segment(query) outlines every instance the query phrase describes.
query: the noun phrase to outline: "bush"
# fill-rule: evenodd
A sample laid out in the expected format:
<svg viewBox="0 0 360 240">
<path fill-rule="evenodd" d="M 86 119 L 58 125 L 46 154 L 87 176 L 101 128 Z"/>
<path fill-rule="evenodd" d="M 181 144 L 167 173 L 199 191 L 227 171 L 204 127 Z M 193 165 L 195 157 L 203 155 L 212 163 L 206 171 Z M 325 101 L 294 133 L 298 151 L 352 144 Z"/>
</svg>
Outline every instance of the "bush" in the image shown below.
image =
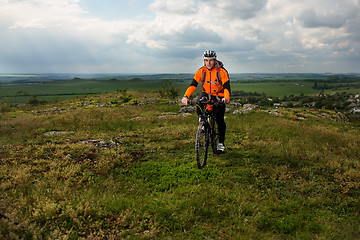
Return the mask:
<svg viewBox="0 0 360 240">
<path fill-rule="evenodd" d="M 44 100 L 39 100 L 37 95 L 32 95 L 29 101 L 28 100 L 28 104 L 35 106 L 36 105 L 45 104 L 48 102 Z"/>
<path fill-rule="evenodd" d="M 133 98 L 133 96 L 132 95 L 128 95 L 128 93 L 127 89 L 119 89 L 121 90 L 117 90 L 116 93 L 120 93 L 121 94 L 120 99 L 123 103 L 125 103 L 130 102 Z"/>
<path fill-rule="evenodd" d="M 11 108 L 7 102 L 7 99 L 6 98 L 0 101 L 0 112 L 8 112 L 12 109 Z"/>
<path fill-rule="evenodd" d="M 168 98 L 172 100 L 174 100 L 179 97 L 179 90 L 175 87 L 173 83 L 169 81 L 166 81 L 166 82 L 162 84 L 162 88 L 163 89 L 159 90 L 160 97 L 164 98 Z"/>
</svg>

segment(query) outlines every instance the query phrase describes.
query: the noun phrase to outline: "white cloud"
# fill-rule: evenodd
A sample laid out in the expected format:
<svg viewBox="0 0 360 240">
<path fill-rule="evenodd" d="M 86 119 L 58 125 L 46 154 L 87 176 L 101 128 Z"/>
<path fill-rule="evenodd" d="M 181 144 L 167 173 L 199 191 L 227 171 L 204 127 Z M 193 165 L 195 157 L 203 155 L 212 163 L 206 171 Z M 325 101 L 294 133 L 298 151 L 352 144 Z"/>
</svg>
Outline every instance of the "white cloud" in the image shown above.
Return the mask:
<svg viewBox="0 0 360 240">
<path fill-rule="evenodd" d="M 22 72 L 26 71 L 37 72 L 55 71 L 60 72 L 80 71 L 97 72 L 124 72 L 128 71 L 155 72 L 191 72 L 201 64 L 201 54 L 206 49 L 214 49 L 230 68 L 231 72 L 298 71 L 306 72 L 311 71 L 321 72 L 334 71 L 358 71 L 360 44 L 360 0 L 354 0 L 290 0 L 185 0 L 180 2 L 172 0 L 153 0 L 148 8 L 155 14 L 150 18 L 135 18 L 124 20 L 115 20 L 102 19 L 91 13 L 92 9 L 84 9 L 80 0 L 0 0 L 0 72 Z M 99 2 L 99 4 L 111 4 L 111 2 Z"/>
<path fill-rule="evenodd" d="M 236 1 L 232 0 L 223 0 L 221 1 L 215 1 L 213 11 L 215 12 L 217 11 L 221 13 L 221 16 L 226 18 L 233 19 L 238 19 L 236 18 L 243 19 L 249 19 L 257 16 L 257 15 L 265 6 L 267 2 L 267 0 L 240 0 Z"/>
<path fill-rule="evenodd" d="M 150 9 L 157 13 L 165 14 L 173 16 L 174 14 L 185 15 L 189 15 L 195 13 L 196 11 L 195 1 L 191 0 L 184 0 L 180 1 L 174 0 L 157 0 L 150 4 Z"/>
<path fill-rule="evenodd" d="M 58 27 L 66 24 L 75 20 L 81 14 L 86 13 L 78 5 L 79 0 L 63 0 L 57 1 L 35 0 L 30 0 L 8 1 L 4 0 L 6 1 L 2 1 L 0 9 L 1 13 L 5 15 L 9 19 L 13 21 L 13 24 L 9 27 L 16 28 L 39 28 Z"/>
<path fill-rule="evenodd" d="M 327 27 L 332 28 L 340 28 L 346 24 L 347 18 L 348 16 L 343 15 L 337 12 L 327 13 L 323 13 L 323 15 L 320 15 L 315 12 L 313 8 L 308 9 L 304 10 L 300 16 L 300 20 L 303 21 L 303 26 L 309 28 Z"/>
</svg>

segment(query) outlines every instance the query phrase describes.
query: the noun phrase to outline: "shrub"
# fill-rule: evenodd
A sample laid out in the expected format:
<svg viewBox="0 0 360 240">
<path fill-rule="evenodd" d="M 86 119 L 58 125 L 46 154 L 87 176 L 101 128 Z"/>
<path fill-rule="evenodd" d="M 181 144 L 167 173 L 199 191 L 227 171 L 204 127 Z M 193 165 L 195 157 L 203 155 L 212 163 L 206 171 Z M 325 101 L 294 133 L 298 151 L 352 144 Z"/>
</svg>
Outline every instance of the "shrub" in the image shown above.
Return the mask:
<svg viewBox="0 0 360 240">
<path fill-rule="evenodd" d="M 178 96 L 179 98 L 179 90 L 175 87 L 173 83 L 169 81 L 166 81 L 166 82 L 162 84 L 162 88 L 163 89 L 159 90 L 160 97 L 165 98 L 169 98 L 167 99 L 175 100 Z"/>
</svg>

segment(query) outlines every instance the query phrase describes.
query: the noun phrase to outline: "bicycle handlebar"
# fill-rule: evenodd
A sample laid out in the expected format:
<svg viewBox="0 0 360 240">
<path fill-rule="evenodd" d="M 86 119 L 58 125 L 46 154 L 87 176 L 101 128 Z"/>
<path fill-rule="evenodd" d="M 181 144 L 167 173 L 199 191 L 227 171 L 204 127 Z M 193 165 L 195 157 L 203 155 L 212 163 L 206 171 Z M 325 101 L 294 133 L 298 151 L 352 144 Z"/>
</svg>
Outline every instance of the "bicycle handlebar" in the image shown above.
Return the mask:
<svg viewBox="0 0 360 240">
<path fill-rule="evenodd" d="M 216 106 L 224 105 L 224 103 L 218 100 L 211 100 L 205 99 L 201 99 L 199 100 L 188 100 L 188 105 L 195 106 L 195 105 L 204 104 L 208 104 Z"/>
</svg>

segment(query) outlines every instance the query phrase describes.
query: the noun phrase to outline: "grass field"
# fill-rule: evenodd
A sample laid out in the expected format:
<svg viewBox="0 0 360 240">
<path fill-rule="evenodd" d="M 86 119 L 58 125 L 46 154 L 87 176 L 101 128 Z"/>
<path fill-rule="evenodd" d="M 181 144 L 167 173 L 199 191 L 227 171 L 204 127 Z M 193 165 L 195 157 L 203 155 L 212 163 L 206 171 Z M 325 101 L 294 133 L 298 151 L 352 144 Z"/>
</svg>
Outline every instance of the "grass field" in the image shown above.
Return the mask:
<svg viewBox="0 0 360 240">
<path fill-rule="evenodd" d="M 72 98 L 77 95 L 89 95 L 102 93 L 113 92 L 120 89 L 137 90 L 141 89 L 154 90 L 154 91 L 160 89 L 161 82 L 154 82 L 135 79 L 133 80 L 80 80 L 58 81 L 53 81 L 41 83 L 29 84 L 2 84 L 0 91 L 0 96 L 8 98 L 10 102 L 22 102 L 27 100 L 31 97 L 16 96 L 19 91 L 24 91 L 30 95 L 38 95 L 40 100 L 52 100 L 57 99 Z"/>
<path fill-rule="evenodd" d="M 2 99 L 7 98 L 10 103 L 24 103 L 28 101 L 32 95 L 37 95 L 40 100 L 52 101 L 53 100 L 61 100 L 74 97 L 75 96 L 99 94 L 100 93 L 113 93 L 117 90 L 123 89 L 132 90 L 146 90 L 157 91 L 161 89 L 164 82 L 162 81 L 150 81 L 138 80 L 83 80 L 57 81 L 39 84 L 2 84 L 0 88 L 0 96 Z M 233 82 L 231 86 L 233 91 L 240 90 L 247 92 L 251 92 L 264 93 L 269 96 L 275 96 L 279 97 L 284 95 L 315 94 L 320 91 L 312 89 L 311 83 L 305 83 L 300 85 L 295 82 L 263 82 L 251 83 Z M 184 92 L 189 85 L 191 82 L 173 82 L 174 86 L 179 89 L 180 94 Z M 23 94 L 17 94 L 22 91 L 25 91 L 29 96 L 23 96 Z"/>
<path fill-rule="evenodd" d="M 119 90 L 146 90 L 157 91 L 161 90 L 166 79 L 171 80 L 174 86 L 179 90 L 180 96 L 190 84 L 192 75 L 186 74 L 160 74 L 158 75 L 153 75 L 133 76 L 134 78 L 123 76 L 119 76 L 117 81 L 113 76 L 91 75 L 89 79 L 74 78 L 71 80 L 50 80 L 52 79 L 70 78 L 66 75 L 54 75 L 56 76 L 46 75 L 5 75 L 9 77 L 0 76 L 7 80 L 13 78 L 18 81 L 6 81 L 0 82 L 0 100 L 6 99 L 10 103 L 27 103 L 31 97 L 35 96 L 40 100 L 50 101 L 67 99 L 77 96 L 91 95 L 103 93 L 113 93 Z M 268 97 L 281 97 L 285 95 L 312 95 L 321 93 L 332 94 L 336 92 L 360 93 L 360 85 L 359 81 L 352 85 L 348 85 L 354 82 L 355 76 L 344 78 L 343 82 L 331 82 L 326 85 L 336 87 L 323 90 L 317 90 L 313 88 L 315 81 L 326 81 L 326 75 L 302 75 L 301 74 L 295 77 L 289 74 L 289 79 L 277 79 L 275 75 L 260 75 L 257 77 L 274 77 L 269 79 L 256 80 L 233 79 L 231 85 L 232 91 L 241 91 L 261 94 L 265 93 Z M 251 77 L 252 75 L 234 75 L 237 77 Z M 313 81 L 310 77 L 314 77 Z"/>
<path fill-rule="evenodd" d="M 264 93 L 269 96 L 280 97 L 286 95 L 298 95 L 302 94 L 306 95 L 310 95 L 319 93 L 319 91 L 312 88 L 313 83 L 309 82 L 295 81 L 270 81 L 268 82 L 255 82 L 251 83 L 245 82 L 234 82 L 231 86 L 233 91 L 240 90 L 247 92 L 256 92 L 261 94 Z"/>
<path fill-rule="evenodd" d="M 0 239 L 360 239 L 360 233 L 360 169 L 360 130 L 355 124 L 338 122 L 324 116 L 337 116 L 336 112 L 327 111 L 278 109 L 279 115 L 270 115 L 267 111 L 259 110 L 243 115 L 226 114 L 227 130 L 226 153 L 218 156 L 211 155 L 205 168 L 198 171 L 194 158 L 194 144 L 197 119 L 194 113 L 187 115 L 178 114 L 180 106 L 163 101 L 153 91 L 128 91 L 133 99 L 126 103 L 116 102 L 122 96 L 118 94 L 104 94 L 71 99 L 30 109 L 20 109 L 0 114 Z"/>
</svg>

